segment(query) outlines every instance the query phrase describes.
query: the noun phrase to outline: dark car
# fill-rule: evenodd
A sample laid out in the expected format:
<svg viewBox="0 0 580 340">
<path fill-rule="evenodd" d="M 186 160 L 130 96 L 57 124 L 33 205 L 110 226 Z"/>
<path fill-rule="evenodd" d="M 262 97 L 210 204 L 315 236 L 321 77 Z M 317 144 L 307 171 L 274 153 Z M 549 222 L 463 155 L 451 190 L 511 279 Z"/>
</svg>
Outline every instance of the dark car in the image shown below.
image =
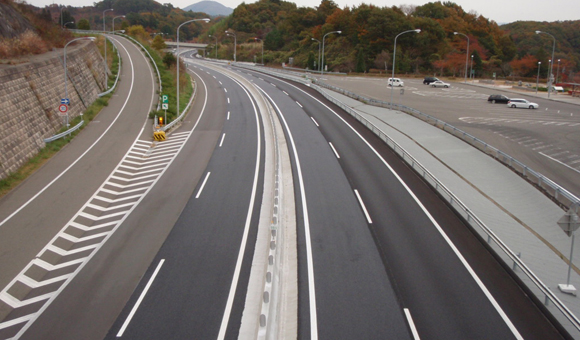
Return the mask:
<svg viewBox="0 0 580 340">
<path fill-rule="evenodd" d="M 507 97 L 506 96 L 497 94 L 492 94 L 494 95 L 490 95 L 488 99 L 488 102 L 495 103 L 509 103 L 507 102 L 511 99 Z"/>
<path fill-rule="evenodd" d="M 424 84 L 428 85 L 432 83 L 432 82 L 439 81 L 439 79 L 435 77 L 425 77 L 423 83 Z"/>
</svg>

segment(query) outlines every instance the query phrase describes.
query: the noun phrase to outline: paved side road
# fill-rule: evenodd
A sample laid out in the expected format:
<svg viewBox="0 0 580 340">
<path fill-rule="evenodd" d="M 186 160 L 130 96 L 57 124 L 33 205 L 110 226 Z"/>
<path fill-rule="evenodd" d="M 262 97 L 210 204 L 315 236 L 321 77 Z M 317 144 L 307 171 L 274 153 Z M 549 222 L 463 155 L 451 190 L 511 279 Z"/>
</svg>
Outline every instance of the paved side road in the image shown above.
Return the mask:
<svg viewBox="0 0 580 340">
<path fill-rule="evenodd" d="M 333 97 L 357 111 L 378 127 L 412 155 L 449 189 L 507 244 L 510 249 L 519 254 L 524 263 L 540 278 L 575 315 L 580 315 L 580 300 L 574 296 L 562 293 L 558 288 L 558 284 L 566 283 L 571 241 L 556 223 L 565 212 L 531 185 L 503 165 L 464 142 L 433 126 L 401 112 L 367 105 L 350 98 L 329 90 L 324 90 Z M 571 282 L 575 287 L 580 288 L 580 276 L 577 268 L 572 271 Z M 529 287 L 534 286 L 517 268 L 516 272 Z M 546 307 L 557 317 L 562 316 L 551 303 Z M 579 332 L 563 324 L 574 337 L 580 337 Z M 579 254 L 580 242 L 576 242 L 575 253 Z"/>
</svg>

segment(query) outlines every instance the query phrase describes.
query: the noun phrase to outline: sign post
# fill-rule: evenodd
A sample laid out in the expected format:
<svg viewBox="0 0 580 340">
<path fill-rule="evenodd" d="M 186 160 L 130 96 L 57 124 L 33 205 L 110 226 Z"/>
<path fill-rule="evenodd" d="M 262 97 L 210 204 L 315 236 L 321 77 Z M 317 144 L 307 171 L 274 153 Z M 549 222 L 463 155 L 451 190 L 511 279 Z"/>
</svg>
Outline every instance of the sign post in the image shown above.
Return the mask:
<svg viewBox="0 0 580 340">
<path fill-rule="evenodd" d="M 567 284 L 559 284 L 558 287 L 562 292 L 573 295 L 576 295 L 576 288 L 570 284 L 570 277 L 572 264 L 573 250 L 575 237 L 574 232 L 576 230 L 580 227 L 579 217 L 571 207 L 568 212 L 557 222 L 567 235 L 572 237 L 570 254 L 569 261 L 569 266 L 567 280 Z"/>
<path fill-rule="evenodd" d="M 63 100 L 61 100 L 61 103 L 58 108 L 61 116 L 66 116 L 66 125 L 68 130 L 69 125 L 68 118 L 68 112 L 67 114 L 68 109 L 68 105 L 63 103 L 62 104 Z"/>
<path fill-rule="evenodd" d="M 164 121 L 166 125 L 167 122 L 167 116 L 166 112 L 168 108 L 168 95 L 162 95 L 162 108 L 164 109 L 165 113 L 165 117 Z"/>
</svg>

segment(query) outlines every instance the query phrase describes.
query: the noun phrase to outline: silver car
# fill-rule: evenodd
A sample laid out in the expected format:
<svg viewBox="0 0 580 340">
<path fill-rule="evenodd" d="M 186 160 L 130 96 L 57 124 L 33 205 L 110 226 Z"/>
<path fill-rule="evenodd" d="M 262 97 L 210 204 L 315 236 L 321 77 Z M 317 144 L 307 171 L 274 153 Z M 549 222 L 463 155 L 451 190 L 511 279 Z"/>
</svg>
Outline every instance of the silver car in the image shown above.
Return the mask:
<svg viewBox="0 0 580 340">
<path fill-rule="evenodd" d="M 514 98 L 515 99 L 510 99 L 507 104 L 508 107 L 513 108 L 523 108 L 536 109 L 540 106 L 536 103 L 534 103 L 527 100 L 526 99 Z"/>
<path fill-rule="evenodd" d="M 448 83 L 442 82 L 444 81 L 436 80 L 438 81 L 431 82 L 430 85 L 432 87 L 440 87 L 449 88 L 451 85 Z"/>
</svg>

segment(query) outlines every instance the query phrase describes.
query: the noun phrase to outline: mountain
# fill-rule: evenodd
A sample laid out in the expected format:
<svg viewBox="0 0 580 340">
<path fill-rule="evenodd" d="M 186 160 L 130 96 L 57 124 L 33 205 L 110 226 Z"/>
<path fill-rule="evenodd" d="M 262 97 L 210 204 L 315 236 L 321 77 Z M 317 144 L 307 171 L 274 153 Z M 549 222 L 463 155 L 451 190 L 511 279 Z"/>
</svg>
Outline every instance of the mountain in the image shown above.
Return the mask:
<svg viewBox="0 0 580 340">
<path fill-rule="evenodd" d="M 218 2 L 214 1 L 207 0 L 205 1 L 201 1 L 191 5 L 182 9 L 185 11 L 202 12 L 207 14 L 211 16 L 226 16 L 230 15 L 233 11 L 233 9 L 225 6 Z"/>
</svg>

